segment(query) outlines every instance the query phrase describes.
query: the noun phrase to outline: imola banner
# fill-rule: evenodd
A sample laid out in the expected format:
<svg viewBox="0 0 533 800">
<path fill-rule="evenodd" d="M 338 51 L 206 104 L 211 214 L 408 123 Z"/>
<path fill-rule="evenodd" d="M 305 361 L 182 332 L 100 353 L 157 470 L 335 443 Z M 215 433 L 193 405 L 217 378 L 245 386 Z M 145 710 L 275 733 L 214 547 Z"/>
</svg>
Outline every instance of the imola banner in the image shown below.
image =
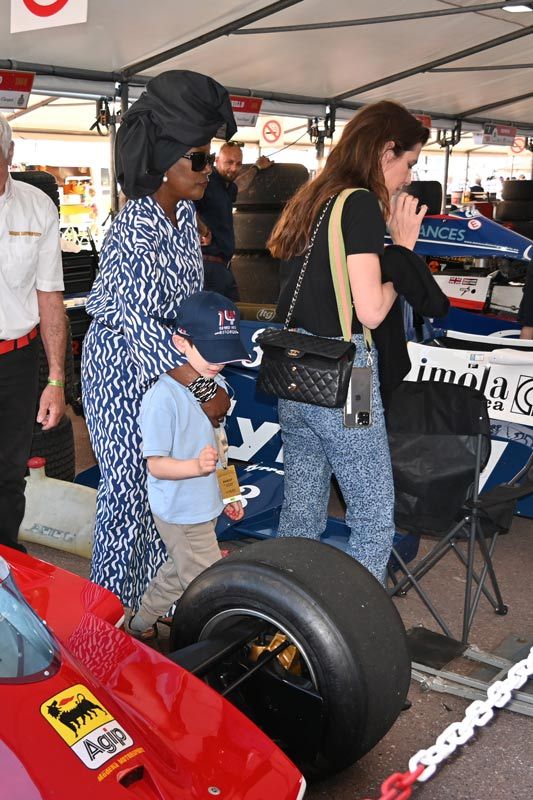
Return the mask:
<svg viewBox="0 0 533 800">
<path fill-rule="evenodd" d="M 408 347 L 412 367 L 406 380 L 427 380 L 456 383 L 476 388 L 485 394 L 490 418 L 529 426 L 533 426 L 533 353 L 521 353 L 514 363 L 491 363 L 490 358 L 495 357 L 493 353 L 474 350 L 476 343 L 472 343 L 473 349 L 452 349 L 436 347 L 409 342 Z M 494 351 L 500 355 L 500 361 L 504 362 L 506 358 L 504 350 Z"/>
</svg>

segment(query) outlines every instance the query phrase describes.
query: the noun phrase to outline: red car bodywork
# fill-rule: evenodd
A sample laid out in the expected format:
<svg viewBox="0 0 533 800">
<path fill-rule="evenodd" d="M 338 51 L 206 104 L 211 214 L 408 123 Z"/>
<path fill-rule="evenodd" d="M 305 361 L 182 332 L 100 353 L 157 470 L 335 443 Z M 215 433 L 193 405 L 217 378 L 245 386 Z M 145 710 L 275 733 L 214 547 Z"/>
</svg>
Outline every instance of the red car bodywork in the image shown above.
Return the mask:
<svg viewBox="0 0 533 800">
<path fill-rule="evenodd" d="M 41 680 L 21 681 L 0 679 L 1 735 L 0 746 L 1 783 L 0 796 L 14 800 L 56 800 L 93 798 L 183 800 L 218 798 L 227 800 L 295 800 L 303 795 L 305 784 L 300 772 L 280 750 L 241 713 L 201 681 L 160 654 L 120 631 L 122 608 L 116 597 L 106 590 L 58 568 L 0 546 L 0 554 L 11 564 L 11 575 L 29 604 L 47 624 L 57 643 L 56 658 Z"/>
</svg>

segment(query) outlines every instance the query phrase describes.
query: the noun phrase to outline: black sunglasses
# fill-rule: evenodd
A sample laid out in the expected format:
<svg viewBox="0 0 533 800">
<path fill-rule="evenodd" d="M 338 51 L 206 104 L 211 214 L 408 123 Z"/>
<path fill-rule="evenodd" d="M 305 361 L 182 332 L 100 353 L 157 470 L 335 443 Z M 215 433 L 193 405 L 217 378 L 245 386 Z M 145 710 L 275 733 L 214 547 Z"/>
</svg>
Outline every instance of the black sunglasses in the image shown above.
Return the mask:
<svg viewBox="0 0 533 800">
<path fill-rule="evenodd" d="M 185 158 L 191 161 L 191 170 L 195 172 L 201 172 L 208 164 L 213 167 L 217 155 L 200 151 L 195 151 L 197 152 L 187 153 L 181 157 Z"/>
</svg>

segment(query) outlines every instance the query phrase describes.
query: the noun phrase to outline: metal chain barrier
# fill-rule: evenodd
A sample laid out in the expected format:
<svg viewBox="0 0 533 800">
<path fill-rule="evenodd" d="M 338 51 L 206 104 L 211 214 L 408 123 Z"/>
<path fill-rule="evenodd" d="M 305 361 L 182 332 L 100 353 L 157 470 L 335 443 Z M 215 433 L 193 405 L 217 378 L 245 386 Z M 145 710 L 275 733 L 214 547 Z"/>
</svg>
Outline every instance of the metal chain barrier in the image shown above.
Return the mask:
<svg viewBox="0 0 533 800">
<path fill-rule="evenodd" d="M 459 747 L 472 738 L 477 728 L 485 726 L 494 716 L 494 708 L 503 708 L 512 698 L 512 693 L 522 687 L 533 673 L 533 646 L 527 657 L 511 667 L 505 679 L 495 682 L 488 687 L 486 700 L 476 700 L 467 707 L 463 720 L 449 725 L 440 735 L 433 746 L 419 751 L 409 760 L 409 771 L 404 773 L 394 773 L 382 783 L 379 800 L 409 800 L 415 782 L 425 782 L 435 774 L 438 765 L 454 752 Z"/>
</svg>

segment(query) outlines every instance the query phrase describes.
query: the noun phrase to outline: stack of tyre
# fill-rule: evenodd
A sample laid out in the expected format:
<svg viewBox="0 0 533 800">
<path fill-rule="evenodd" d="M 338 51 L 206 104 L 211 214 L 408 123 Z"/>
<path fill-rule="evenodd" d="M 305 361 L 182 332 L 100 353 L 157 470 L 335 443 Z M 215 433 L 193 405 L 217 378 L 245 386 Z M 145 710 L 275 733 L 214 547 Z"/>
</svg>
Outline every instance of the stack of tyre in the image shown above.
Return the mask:
<svg viewBox="0 0 533 800">
<path fill-rule="evenodd" d="M 35 423 L 31 451 L 31 456 L 39 456 L 46 459 L 45 473 L 50 477 L 72 481 L 75 475 L 75 462 L 74 439 L 72 424 L 70 417 L 65 414 L 56 427 L 47 431 L 43 431 L 41 424 Z M 54 176 L 48 172 L 30 170 L 23 172 L 11 171 L 11 178 L 31 184 L 41 190 L 51 198 L 59 210 L 59 196 L 57 184 Z M 73 363 L 72 338 L 67 316 L 65 325 L 68 325 L 67 344 L 65 358 L 65 395 L 67 403 L 72 402 L 74 377 Z M 39 338 L 39 396 L 47 384 L 49 371 L 48 363 L 42 342 Z"/>
<path fill-rule="evenodd" d="M 235 255 L 232 261 L 232 270 L 239 288 L 241 303 L 268 304 L 276 303 L 279 295 L 279 261 L 269 255 L 266 246 L 269 236 L 285 205 L 301 185 L 308 181 L 309 173 L 305 166 L 298 164 L 275 164 L 267 169 L 258 170 L 248 165 L 243 166 L 243 175 L 248 167 L 254 170 L 255 174 L 253 179 L 246 189 L 239 191 L 233 216 L 236 246 Z"/>
<path fill-rule="evenodd" d="M 441 183 L 437 181 L 429 180 L 427 181 L 412 181 L 406 188 L 407 193 L 419 199 L 420 203 L 427 205 L 427 215 L 440 215 L 441 209 L 443 191 Z"/>
<path fill-rule="evenodd" d="M 533 240 L 533 180 L 505 180 L 502 189 L 502 199 L 496 207 L 494 217 L 501 224 L 528 238 Z M 509 309 L 516 311 L 516 305 L 520 303 L 518 318 L 521 323 L 530 326 L 533 322 L 531 316 L 533 312 L 533 276 L 531 272 L 531 267 L 523 262 L 510 262 L 507 274 L 502 270 L 508 280 L 519 282 L 526 281 L 523 296 L 513 297 L 514 303 Z"/>
<path fill-rule="evenodd" d="M 502 200 L 496 207 L 494 216 L 495 220 L 524 236 L 533 239 L 533 180 L 508 180 L 503 183 L 502 194 Z"/>
</svg>

